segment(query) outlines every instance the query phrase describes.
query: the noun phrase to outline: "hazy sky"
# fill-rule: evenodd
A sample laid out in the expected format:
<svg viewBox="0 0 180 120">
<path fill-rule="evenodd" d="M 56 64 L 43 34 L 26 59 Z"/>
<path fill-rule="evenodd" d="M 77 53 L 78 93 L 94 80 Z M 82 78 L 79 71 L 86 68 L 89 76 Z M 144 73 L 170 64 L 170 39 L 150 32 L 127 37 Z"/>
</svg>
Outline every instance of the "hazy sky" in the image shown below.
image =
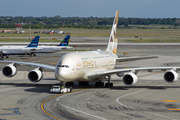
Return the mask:
<svg viewBox="0 0 180 120">
<path fill-rule="evenodd" d="M 168 18 L 168 17 L 172 18 L 177 17 L 175 18 L 180 18 L 180 0 L 0 0 L 0 16 L 27 16 L 40 17 L 44 16 L 51 17 L 58 15 L 62 17 L 72 17 L 76 16 L 81 17 L 91 17 L 89 16 L 98 17 L 114 17 L 115 13 L 116 10 L 120 10 L 120 12 L 119 16 L 121 17 L 125 17 L 152 18 Z"/>
</svg>

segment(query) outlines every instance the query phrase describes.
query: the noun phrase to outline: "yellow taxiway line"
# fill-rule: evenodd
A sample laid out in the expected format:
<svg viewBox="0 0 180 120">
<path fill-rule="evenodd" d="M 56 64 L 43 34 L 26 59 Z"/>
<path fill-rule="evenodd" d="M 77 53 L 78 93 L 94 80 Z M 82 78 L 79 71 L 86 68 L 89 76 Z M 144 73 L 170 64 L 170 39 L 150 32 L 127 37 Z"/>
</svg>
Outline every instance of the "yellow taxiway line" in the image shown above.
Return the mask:
<svg viewBox="0 0 180 120">
<path fill-rule="evenodd" d="M 67 94 L 69 93 L 64 93 L 64 94 L 61 94 L 53 96 L 43 101 L 40 106 L 41 106 L 42 111 L 51 117 L 58 120 L 62 120 L 52 115 L 45 110 L 44 107 L 45 102 L 47 102 L 47 101 L 56 97 L 61 96 L 65 94 Z M 81 89 L 79 90 L 78 90 L 71 92 L 70 93 L 72 93 L 85 90 L 87 89 Z"/>
<path fill-rule="evenodd" d="M 180 111 L 180 109 L 172 108 L 168 108 L 170 109 L 166 109 L 169 110 Z"/>
<path fill-rule="evenodd" d="M 179 100 L 162 100 L 162 102 L 179 102 Z"/>
<path fill-rule="evenodd" d="M 52 115 L 45 110 L 44 107 L 45 102 L 47 102 L 47 101 L 56 97 L 61 96 L 65 94 L 67 94 L 69 93 L 66 93 L 62 94 L 61 94 L 53 96 L 43 101 L 40 106 L 41 106 L 42 111 L 53 118 L 58 120 L 62 120 Z M 149 75 L 161 73 L 162 72 L 156 72 L 154 73 L 140 76 L 138 77 L 148 76 Z M 70 93 L 81 91 L 88 89 L 89 88 L 84 88 L 86 89 L 82 89 L 71 92 Z M 118 81 L 114 81 L 116 82 L 112 82 L 115 83 L 120 82 Z"/>
</svg>

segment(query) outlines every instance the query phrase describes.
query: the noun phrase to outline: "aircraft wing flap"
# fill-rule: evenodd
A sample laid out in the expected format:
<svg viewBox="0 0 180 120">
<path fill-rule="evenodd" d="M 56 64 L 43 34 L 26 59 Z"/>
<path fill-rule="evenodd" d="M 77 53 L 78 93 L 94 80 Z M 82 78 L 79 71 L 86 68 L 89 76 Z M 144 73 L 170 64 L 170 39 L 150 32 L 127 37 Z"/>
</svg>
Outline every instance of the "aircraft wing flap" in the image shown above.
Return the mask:
<svg viewBox="0 0 180 120">
<path fill-rule="evenodd" d="M 6 61 L 0 60 L 0 62 L 7 63 L 12 63 L 21 65 L 34 66 L 47 69 L 55 71 L 55 66 L 47 65 L 38 63 L 26 62 L 10 61 Z"/>
<path fill-rule="evenodd" d="M 173 69 L 175 71 L 179 71 L 180 69 L 180 67 L 142 67 L 138 68 L 134 68 L 120 69 L 107 70 L 97 71 L 92 72 L 87 75 L 89 77 L 100 76 L 104 76 L 113 74 L 122 73 L 130 72 L 137 73 L 140 71 L 144 71 L 147 70 L 148 72 L 152 72 L 154 70 L 162 70 L 160 71 L 172 70 Z"/>
<path fill-rule="evenodd" d="M 138 56 L 136 57 L 126 57 L 118 58 L 117 57 L 116 62 L 124 62 L 128 61 L 141 60 L 145 59 L 158 58 L 158 56 Z"/>
</svg>

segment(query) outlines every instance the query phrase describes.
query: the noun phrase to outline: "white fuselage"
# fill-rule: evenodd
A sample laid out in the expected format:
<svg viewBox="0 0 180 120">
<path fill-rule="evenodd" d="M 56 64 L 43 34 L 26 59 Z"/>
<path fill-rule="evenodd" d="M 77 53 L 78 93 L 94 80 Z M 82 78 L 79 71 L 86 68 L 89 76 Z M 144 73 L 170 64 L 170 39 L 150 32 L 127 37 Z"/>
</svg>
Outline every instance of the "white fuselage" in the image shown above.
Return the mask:
<svg viewBox="0 0 180 120">
<path fill-rule="evenodd" d="M 62 46 L 39 46 L 37 47 L 41 50 L 39 50 L 34 53 L 47 53 L 50 52 L 48 53 L 57 52 L 67 49 L 70 49 L 72 47 Z"/>
<path fill-rule="evenodd" d="M 64 81 L 68 82 L 73 81 L 94 81 L 100 78 L 88 78 L 88 73 L 101 70 L 110 70 L 114 68 L 115 67 L 117 55 L 111 52 L 103 51 L 89 51 L 87 52 L 79 52 L 69 53 L 61 57 L 56 66 L 55 75 L 56 79 L 60 81 Z"/>
<path fill-rule="evenodd" d="M 39 49 L 35 47 L 18 46 L 1 46 L 0 49 L 1 52 L 6 55 L 10 55 L 13 54 L 11 55 L 15 54 L 13 55 L 19 54 L 17 55 L 22 54 L 27 54 L 35 51 Z"/>
<path fill-rule="evenodd" d="M 58 52 L 65 49 L 69 49 L 72 47 L 60 46 L 41 46 L 35 47 L 19 46 L 1 46 L 0 48 L 0 52 L 1 50 L 4 54 L 8 55 L 15 54 L 20 54 L 35 53 L 47 53 Z"/>
</svg>

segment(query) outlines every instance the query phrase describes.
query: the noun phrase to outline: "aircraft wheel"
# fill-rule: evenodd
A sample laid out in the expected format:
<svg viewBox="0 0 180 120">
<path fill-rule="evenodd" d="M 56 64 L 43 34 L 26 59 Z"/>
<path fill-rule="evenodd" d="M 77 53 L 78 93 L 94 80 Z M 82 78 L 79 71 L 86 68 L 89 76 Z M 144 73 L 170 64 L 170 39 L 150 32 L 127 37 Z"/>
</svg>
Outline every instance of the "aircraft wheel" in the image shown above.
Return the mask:
<svg viewBox="0 0 180 120">
<path fill-rule="evenodd" d="M 97 83 L 96 81 L 95 86 L 95 87 L 99 87 L 100 86 L 98 81 Z"/>
<path fill-rule="evenodd" d="M 97 87 L 104 87 L 104 82 L 96 82 L 95 85 Z"/>
<path fill-rule="evenodd" d="M 113 83 L 107 83 L 106 82 L 105 87 L 109 87 L 107 88 L 112 87 L 113 87 Z"/>
</svg>

